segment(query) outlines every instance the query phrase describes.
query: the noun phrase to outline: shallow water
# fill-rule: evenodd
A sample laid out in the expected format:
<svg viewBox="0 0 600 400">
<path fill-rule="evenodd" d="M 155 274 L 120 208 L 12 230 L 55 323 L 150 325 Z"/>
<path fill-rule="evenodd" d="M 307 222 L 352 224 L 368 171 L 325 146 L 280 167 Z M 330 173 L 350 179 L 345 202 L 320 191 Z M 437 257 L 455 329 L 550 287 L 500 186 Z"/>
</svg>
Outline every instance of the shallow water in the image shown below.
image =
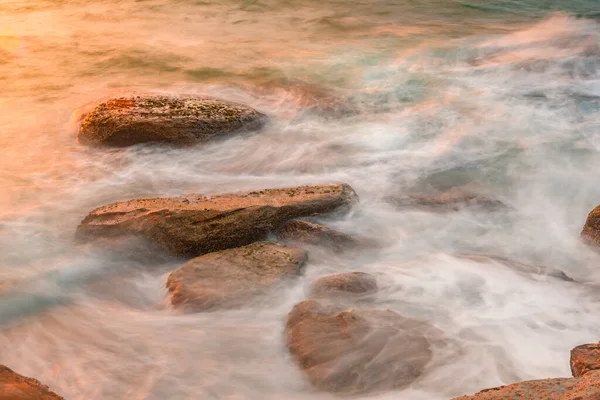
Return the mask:
<svg viewBox="0 0 600 400">
<path fill-rule="evenodd" d="M 491 1 L 477 0 L 327 1 L 55 0 L 0 0 L 0 281 L 0 341 L 3 364 L 43 382 L 68 399 L 328 399 L 334 397 L 313 391 L 284 349 L 282 333 L 286 313 L 304 297 L 304 286 L 315 277 L 338 271 L 359 270 L 377 274 L 382 290 L 376 301 L 383 307 L 432 322 L 452 340 L 453 346 L 439 350 L 425 374 L 410 387 L 371 398 L 442 399 L 524 379 L 569 376 L 568 351 L 577 344 L 600 340 L 599 258 L 577 239 L 587 213 L 600 202 L 600 34 L 598 1 Z M 356 255 L 335 255 L 313 249 L 305 278 L 250 309 L 183 316 L 166 306 L 164 284 L 166 275 L 181 263 L 150 254 L 147 260 L 131 260 L 102 249 L 74 245 L 73 230 L 90 209 L 105 203 L 134 197 L 225 192 L 333 181 L 347 182 L 357 190 L 362 204 L 343 220 L 327 221 L 331 226 L 377 240 L 383 248 Z M 243 102 L 269 114 L 272 120 L 264 131 L 190 149 L 140 146 L 122 150 L 89 149 L 75 143 L 78 117 L 101 99 L 126 92 L 204 93 Z M 382 201 L 386 195 L 441 188 L 470 183 L 513 207 L 497 213 L 467 210 L 449 214 L 396 210 Z M 450 256 L 456 251 L 490 252 L 559 268 L 579 282 L 521 274 L 502 266 L 480 264 Z"/>
</svg>

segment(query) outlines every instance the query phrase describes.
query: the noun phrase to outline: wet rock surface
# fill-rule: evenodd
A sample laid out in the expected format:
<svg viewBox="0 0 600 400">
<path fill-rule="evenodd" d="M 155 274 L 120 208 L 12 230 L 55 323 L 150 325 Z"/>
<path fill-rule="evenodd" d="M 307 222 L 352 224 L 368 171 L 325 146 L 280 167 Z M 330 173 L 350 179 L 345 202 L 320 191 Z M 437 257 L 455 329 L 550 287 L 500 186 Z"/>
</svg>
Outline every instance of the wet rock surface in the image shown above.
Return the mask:
<svg viewBox="0 0 600 400">
<path fill-rule="evenodd" d="M 172 305 L 191 311 L 207 311 L 216 309 L 240 307 L 246 305 L 255 297 L 286 278 L 297 276 L 301 273 L 307 258 L 305 250 L 286 246 L 273 242 L 258 242 L 246 246 L 207 254 L 193 259 L 171 273 L 168 278 L 166 286 L 170 293 Z"/>
<path fill-rule="evenodd" d="M 545 379 L 526 381 L 484 390 L 472 396 L 463 396 L 455 398 L 454 400 L 561 400 L 598 400 L 600 397 L 600 371 L 593 371 L 586 374 L 582 377 L 570 378 Z"/>
<path fill-rule="evenodd" d="M 359 200 L 351 186 L 343 184 L 325 185 L 278 189 L 271 189 L 239 194 L 228 194 L 213 196 L 195 196 L 176 198 L 160 198 L 138 199 L 106 205 L 92 211 L 81 223 L 77 229 L 76 238 L 80 243 L 100 238 L 111 238 L 133 235 L 146 239 L 156 247 L 178 256 L 195 256 L 212 252 L 246 245 L 256 241 L 265 239 L 268 234 L 290 219 L 347 210 Z"/>
<path fill-rule="evenodd" d="M 327 247 L 339 251 L 347 250 L 360 245 L 360 241 L 347 234 L 334 230 L 326 226 L 302 220 L 293 220 L 285 223 L 280 229 L 277 234 L 278 239 L 284 241 L 302 244 Z"/>
<path fill-rule="evenodd" d="M 408 385 L 420 376 L 432 357 L 431 343 L 425 336 L 432 328 L 426 323 L 406 318 L 392 311 L 363 308 L 343 308 L 315 300 L 307 300 L 296 305 L 289 314 L 286 326 L 287 345 L 290 352 L 311 383 L 320 390 L 348 395 L 383 391 Z"/>
<path fill-rule="evenodd" d="M 566 281 L 573 281 L 573 279 L 560 270 L 553 267 L 527 263 L 512 259 L 502 256 L 493 254 L 481 253 L 473 253 L 466 252 L 462 253 L 458 253 L 454 254 L 455 257 L 483 264 L 490 263 L 494 263 L 501 264 L 518 272 L 526 274 L 541 275 L 549 276 L 555 278 Z"/>
<path fill-rule="evenodd" d="M 508 209 L 507 205 L 500 201 L 483 194 L 475 192 L 469 189 L 461 187 L 455 187 L 440 193 L 426 194 L 409 194 L 405 195 L 389 196 L 383 200 L 397 208 L 415 209 L 428 211 L 445 212 L 457 211 L 466 207 L 483 209 L 487 211 L 492 211 Z"/>
<path fill-rule="evenodd" d="M 49 387 L 32 378 L 25 377 L 2 365 L 0 365 L 0 400 L 64 400 L 64 398 L 50 391 Z"/>
<path fill-rule="evenodd" d="M 111 99 L 102 103 L 86 116 L 82 122 L 78 136 L 79 142 L 83 144 L 123 147 L 140 143 L 155 142 L 170 143 L 180 145 L 190 145 L 219 137 L 223 137 L 235 132 L 256 130 L 262 127 L 266 120 L 266 116 L 247 106 L 240 104 L 208 97 L 148 95 Z"/>
<path fill-rule="evenodd" d="M 572 373 L 574 377 L 579 377 L 584 375 L 588 372 L 594 370 L 600 370 L 600 343 L 595 343 L 593 344 L 586 344 L 578 346 L 571 350 L 570 363 Z"/>
<path fill-rule="evenodd" d="M 582 239 L 587 243 L 596 246 L 600 246 L 600 206 L 598 206 L 589 213 L 582 230 L 581 235 Z"/>
<path fill-rule="evenodd" d="M 316 279 L 312 284 L 310 293 L 313 298 L 337 298 L 348 299 L 359 298 L 377 293 L 378 289 L 376 279 L 373 275 L 362 272 L 346 272 L 326 276 Z"/>
</svg>

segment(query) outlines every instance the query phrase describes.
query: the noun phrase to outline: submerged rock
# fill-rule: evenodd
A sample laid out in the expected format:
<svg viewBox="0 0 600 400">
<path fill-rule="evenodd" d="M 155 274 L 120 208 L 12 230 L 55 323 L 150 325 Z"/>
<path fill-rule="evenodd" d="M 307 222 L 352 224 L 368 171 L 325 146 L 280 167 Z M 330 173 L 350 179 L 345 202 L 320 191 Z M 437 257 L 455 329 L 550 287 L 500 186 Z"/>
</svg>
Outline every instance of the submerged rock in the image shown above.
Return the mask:
<svg viewBox="0 0 600 400">
<path fill-rule="evenodd" d="M 585 242 L 596 246 L 600 246 L 600 206 L 596 206 L 589 214 L 585 222 L 581 235 Z"/>
<path fill-rule="evenodd" d="M 339 210 L 347 210 L 359 199 L 352 188 L 345 184 L 325 185 L 255 191 L 243 194 L 227 194 L 215 196 L 198 196 L 192 197 L 139 199 L 110 204 L 92 211 L 77 228 L 76 237 L 78 241 L 87 241 L 98 238 L 110 238 L 128 235 L 140 236 L 148 240 L 156 247 L 178 256 L 195 256 L 215 251 L 242 246 L 265 239 L 268 234 L 286 221 L 295 218 L 327 213 Z"/>
<path fill-rule="evenodd" d="M 571 350 L 570 361 L 571 370 L 574 377 L 579 377 L 584 375 L 588 372 L 594 370 L 600 370 L 600 343 L 595 343 L 593 344 L 586 344 L 575 347 Z M 600 398 L 600 391 L 599 396 Z"/>
<path fill-rule="evenodd" d="M 359 394 L 396 388 L 409 384 L 421 375 L 432 356 L 430 341 L 424 335 L 432 328 L 425 323 L 407 318 L 388 310 L 364 309 L 346 309 L 322 304 L 314 300 L 309 300 L 297 304 L 289 314 L 286 326 L 287 344 L 289 350 L 312 384 L 319 389 L 340 394 Z"/>
<path fill-rule="evenodd" d="M 182 307 L 191 311 L 207 311 L 218 308 L 231 308 L 243 306 L 255 297 L 282 280 L 283 278 L 296 276 L 301 273 L 307 257 L 305 251 L 299 248 L 289 247 L 273 242 L 258 242 L 246 246 L 210 253 L 193 259 L 171 273 L 168 278 L 166 286 L 171 295 L 171 303 L 175 306 Z"/>
<path fill-rule="evenodd" d="M 571 278 L 562 271 L 553 267 L 546 266 L 521 262 L 516 260 L 493 254 L 479 253 L 455 253 L 455 257 L 479 263 L 498 263 L 506 266 L 518 272 L 529 274 L 541 275 L 545 275 L 566 281 L 573 281 L 573 279 Z"/>
<path fill-rule="evenodd" d="M 64 398 L 50 391 L 48 387 L 35 379 L 23 376 L 0 364 L 0 400 L 64 400 Z"/>
<path fill-rule="evenodd" d="M 149 142 L 166 142 L 181 145 L 188 145 L 227 135 L 237 131 L 260 129 L 266 120 L 266 116 L 247 106 L 208 97 L 150 95 L 112 99 L 100 104 L 83 119 L 78 136 L 80 143 L 92 145 L 125 146 Z"/>
<path fill-rule="evenodd" d="M 322 277 L 313 282 L 311 290 L 311 296 L 317 298 L 322 298 L 326 297 L 333 298 L 342 298 L 347 299 L 358 298 L 376 293 L 378 290 L 377 282 L 374 276 L 370 274 L 362 272 L 345 272 Z"/>
<path fill-rule="evenodd" d="M 281 240 L 285 241 L 311 245 L 317 245 L 331 248 L 335 250 L 340 251 L 358 246 L 360 241 L 346 234 L 334 230 L 326 226 L 306 221 L 298 220 L 292 220 L 285 223 L 277 233 L 277 237 Z"/>
<path fill-rule="evenodd" d="M 454 400 L 556 400 L 598 400 L 600 397 L 600 371 L 592 371 L 581 377 L 573 378 L 567 378 L 545 379 L 520 382 L 500 387 L 483 390 L 472 396 L 463 396 L 455 398 Z"/>
<path fill-rule="evenodd" d="M 462 187 L 456 187 L 440 193 L 434 194 L 413 194 L 398 196 L 388 196 L 384 200 L 398 208 L 412 208 L 433 211 L 445 212 L 450 211 L 457 211 L 465 207 L 470 207 L 479 208 L 491 211 L 507 209 L 507 205 L 500 201 Z"/>
</svg>

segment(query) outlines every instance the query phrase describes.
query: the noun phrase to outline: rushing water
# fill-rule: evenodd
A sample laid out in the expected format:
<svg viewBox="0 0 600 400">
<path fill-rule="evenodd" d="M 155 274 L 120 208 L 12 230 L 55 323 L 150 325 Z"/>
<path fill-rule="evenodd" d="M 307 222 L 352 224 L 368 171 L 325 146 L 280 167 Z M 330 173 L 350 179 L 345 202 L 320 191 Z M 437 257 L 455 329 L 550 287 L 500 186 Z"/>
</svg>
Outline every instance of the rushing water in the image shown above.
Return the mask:
<svg viewBox="0 0 600 400">
<path fill-rule="evenodd" d="M 350 2 L 338 0 L 0 0 L 0 291 L 0 363 L 43 382 L 68 399 L 328 399 L 332 396 L 314 392 L 285 351 L 282 333 L 286 314 L 304 295 L 304 287 L 312 278 L 336 271 L 360 270 L 377 274 L 381 288 L 379 305 L 432 322 L 456 344 L 436 358 L 421 378 L 404 390 L 371 397 L 397 399 L 441 399 L 519 380 L 570 375 L 567 358 L 573 345 L 600 340 L 600 258 L 579 242 L 578 235 L 587 214 L 600 200 L 600 45 L 599 4 L 597 0 L 361 0 Z M 148 260 L 129 260 L 103 249 L 73 244 L 73 230 L 90 209 L 105 203 L 134 197 L 223 192 L 333 181 L 351 183 L 361 198 L 361 205 L 343 220 L 328 222 L 336 228 L 376 239 L 383 248 L 351 257 L 314 250 L 304 279 L 255 308 L 184 316 L 166 306 L 164 284 L 167 273 L 181 263 L 149 255 Z M 99 99 L 124 93 L 203 93 L 243 102 L 269 114 L 273 121 L 262 132 L 190 149 L 140 146 L 122 150 L 90 149 L 76 144 L 77 118 Z M 450 214 L 395 210 L 382 201 L 386 195 L 470 183 L 513 207 L 510 211 L 493 213 L 465 210 Z M 451 257 L 452 252 L 485 251 L 560 268 L 580 283 L 520 274 L 498 265 L 479 264 Z"/>
</svg>

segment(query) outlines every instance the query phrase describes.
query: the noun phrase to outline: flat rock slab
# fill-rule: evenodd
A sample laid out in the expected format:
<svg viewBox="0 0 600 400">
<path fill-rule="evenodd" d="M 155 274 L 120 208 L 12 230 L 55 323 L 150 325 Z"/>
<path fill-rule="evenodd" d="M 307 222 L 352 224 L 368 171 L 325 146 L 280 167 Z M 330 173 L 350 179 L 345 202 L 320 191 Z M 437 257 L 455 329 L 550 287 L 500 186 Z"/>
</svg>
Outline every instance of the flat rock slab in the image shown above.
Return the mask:
<svg viewBox="0 0 600 400">
<path fill-rule="evenodd" d="M 281 228 L 277 234 L 278 239 L 289 242 L 326 247 L 339 251 L 345 250 L 359 246 L 360 241 L 346 234 L 334 230 L 326 226 L 306 221 L 298 220 L 293 220 L 285 223 Z"/>
<path fill-rule="evenodd" d="M 571 350 L 570 361 L 571 370 L 574 377 L 578 377 L 582 376 L 588 372 L 594 370 L 600 370 L 600 343 L 595 343 L 593 344 L 586 344 L 575 347 Z"/>
<path fill-rule="evenodd" d="M 563 378 L 526 381 L 484 390 L 472 396 L 464 396 L 453 399 L 456 400 L 598 400 L 600 397 L 600 371 L 592 371 L 584 376 L 577 378 Z"/>
<path fill-rule="evenodd" d="M 431 194 L 412 194 L 386 197 L 384 200 L 397 208 L 418 209 L 420 210 L 442 212 L 457 211 L 466 207 L 483 209 L 487 211 L 494 211 L 508 209 L 507 205 L 500 201 L 479 193 L 460 187 L 456 187 L 441 193 Z"/>
<path fill-rule="evenodd" d="M 313 283 L 311 289 L 311 296 L 315 298 L 337 298 L 348 299 L 359 298 L 377 293 L 378 289 L 376 279 L 373 275 L 362 272 L 346 272 L 326 276 L 316 279 Z"/>
<path fill-rule="evenodd" d="M 149 142 L 161 142 L 182 145 L 190 145 L 218 137 L 223 137 L 235 132 L 261 129 L 267 117 L 254 109 L 244 105 L 208 97 L 149 95 L 111 99 L 99 105 L 83 119 L 78 136 L 81 144 L 115 146 L 120 147 Z"/>
<path fill-rule="evenodd" d="M 537 275 L 543 275 L 548 276 L 570 282 L 574 280 L 557 268 L 540 265 L 521 262 L 520 261 L 493 254 L 481 253 L 455 253 L 455 257 L 479 263 L 494 263 L 501 264 L 521 273 Z"/>
<path fill-rule="evenodd" d="M 589 213 L 584 225 L 581 235 L 582 238 L 586 243 L 591 244 L 596 246 L 600 246 L 600 206 L 598 206 Z"/>
<path fill-rule="evenodd" d="M 196 196 L 192 197 L 139 199 L 110 204 L 92 211 L 77 228 L 76 239 L 83 242 L 99 238 L 111 238 L 127 235 L 135 235 L 147 239 L 156 247 L 178 256 L 195 256 L 215 251 L 243 246 L 263 239 L 287 220 L 295 218 L 328 213 L 338 210 L 347 210 L 359 200 L 352 188 L 345 184 L 325 185 L 255 191 L 242 194 L 227 194 L 215 196 Z"/>
<path fill-rule="evenodd" d="M 35 379 L 26 377 L 16 373 L 10 369 L 0 364 L 0 400 L 64 400 L 64 398 L 50 391 L 48 387 Z"/>
<path fill-rule="evenodd" d="M 289 314 L 286 326 L 287 344 L 289 350 L 311 383 L 320 390 L 349 395 L 388 390 L 409 384 L 419 377 L 433 356 L 429 341 L 423 334 L 432 328 L 425 323 L 407 318 L 388 310 L 366 309 L 344 309 L 312 300 L 308 300 L 296 305 Z"/>
<path fill-rule="evenodd" d="M 301 273 L 307 257 L 306 252 L 299 248 L 290 247 L 274 242 L 258 242 L 246 246 L 210 253 L 193 259 L 171 273 L 168 278 L 166 286 L 171 295 L 171 303 L 175 306 L 184 308 L 190 311 L 208 311 L 216 309 L 241 307 L 249 303 L 253 298 L 262 293 L 285 278 L 294 277 Z"/>
</svg>

